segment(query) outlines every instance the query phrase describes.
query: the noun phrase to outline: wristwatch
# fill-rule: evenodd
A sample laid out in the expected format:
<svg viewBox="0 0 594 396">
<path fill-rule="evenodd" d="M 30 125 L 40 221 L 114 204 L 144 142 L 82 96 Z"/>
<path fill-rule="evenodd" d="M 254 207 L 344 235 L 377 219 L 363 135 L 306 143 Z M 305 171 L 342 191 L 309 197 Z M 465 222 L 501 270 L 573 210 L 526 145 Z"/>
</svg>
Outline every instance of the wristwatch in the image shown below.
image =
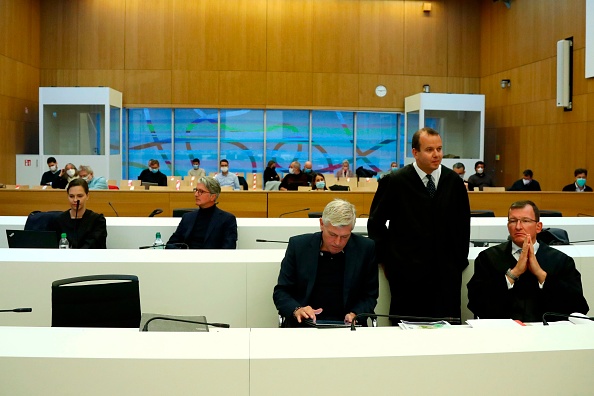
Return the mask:
<svg viewBox="0 0 594 396">
<path fill-rule="evenodd" d="M 515 282 L 519 280 L 519 276 L 517 276 L 512 273 L 510 268 L 508 268 L 506 272 L 506 275 L 510 278 Z"/>
</svg>

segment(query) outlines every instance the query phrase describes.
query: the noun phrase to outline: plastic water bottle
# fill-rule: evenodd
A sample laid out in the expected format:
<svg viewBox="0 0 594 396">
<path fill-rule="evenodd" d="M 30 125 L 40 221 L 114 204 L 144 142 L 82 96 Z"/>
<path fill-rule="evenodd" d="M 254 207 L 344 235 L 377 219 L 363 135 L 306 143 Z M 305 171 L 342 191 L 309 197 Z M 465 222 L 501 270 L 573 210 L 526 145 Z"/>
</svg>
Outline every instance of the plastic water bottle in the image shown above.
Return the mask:
<svg viewBox="0 0 594 396">
<path fill-rule="evenodd" d="M 69 241 L 68 241 L 66 233 L 62 233 L 61 236 L 61 238 L 59 242 L 59 249 L 69 249 L 70 247 Z"/>
<path fill-rule="evenodd" d="M 161 236 L 160 232 L 157 232 L 156 234 L 156 238 L 153 244 L 152 249 L 165 249 L 165 245 L 162 239 L 161 240 Z"/>
</svg>

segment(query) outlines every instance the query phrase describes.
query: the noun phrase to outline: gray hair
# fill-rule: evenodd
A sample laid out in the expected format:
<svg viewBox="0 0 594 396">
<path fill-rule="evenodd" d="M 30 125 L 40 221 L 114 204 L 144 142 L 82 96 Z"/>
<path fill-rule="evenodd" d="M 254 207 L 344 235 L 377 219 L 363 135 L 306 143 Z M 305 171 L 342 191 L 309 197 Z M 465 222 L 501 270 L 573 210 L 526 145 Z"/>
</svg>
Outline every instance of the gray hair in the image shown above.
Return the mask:
<svg viewBox="0 0 594 396">
<path fill-rule="evenodd" d="M 219 195 L 220 195 L 221 189 L 219 182 L 214 178 L 209 176 L 203 176 L 198 179 L 197 183 L 205 184 L 204 185 L 211 195 L 212 194 L 216 195 L 216 199 L 218 199 Z"/>
<path fill-rule="evenodd" d="M 322 216 L 322 220 L 325 226 L 329 224 L 336 227 L 346 226 L 350 225 L 352 230 L 354 228 L 356 220 L 356 211 L 354 205 L 345 200 L 336 198 L 325 206 Z"/>
<path fill-rule="evenodd" d="M 79 168 L 79 172 L 82 171 L 84 171 L 88 173 L 89 174 L 93 175 L 94 173 L 91 167 L 87 165 L 80 165 Z"/>
<path fill-rule="evenodd" d="M 463 163 L 459 162 L 458 162 L 453 165 L 452 169 L 461 169 L 465 170 L 465 165 Z"/>
</svg>

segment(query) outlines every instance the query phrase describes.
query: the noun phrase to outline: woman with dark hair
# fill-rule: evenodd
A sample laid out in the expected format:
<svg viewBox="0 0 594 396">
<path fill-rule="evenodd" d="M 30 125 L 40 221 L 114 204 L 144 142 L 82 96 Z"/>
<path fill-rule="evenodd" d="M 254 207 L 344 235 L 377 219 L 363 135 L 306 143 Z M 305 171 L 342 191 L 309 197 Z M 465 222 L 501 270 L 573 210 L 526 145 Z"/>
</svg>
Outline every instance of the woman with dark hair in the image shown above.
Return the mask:
<svg viewBox="0 0 594 396">
<path fill-rule="evenodd" d="M 320 173 L 316 173 L 314 177 L 314 183 L 312 183 L 312 190 L 316 190 L 321 191 L 328 190 L 327 185 L 326 187 L 325 176 Z"/>
<path fill-rule="evenodd" d="M 86 208 L 86 204 L 89 198 L 89 190 L 87 182 L 83 179 L 78 178 L 72 180 L 68 185 L 67 192 L 70 209 L 60 214 L 49 226 L 49 231 L 56 231 L 59 240 L 62 233 L 66 233 L 71 249 L 105 249 L 107 234 L 105 217 Z"/>
<path fill-rule="evenodd" d="M 263 188 L 265 187 L 267 182 L 272 181 L 276 181 L 280 183 L 280 177 L 276 171 L 275 169 L 277 164 L 275 160 L 270 160 L 267 165 L 266 169 L 264 171 Z"/>
</svg>

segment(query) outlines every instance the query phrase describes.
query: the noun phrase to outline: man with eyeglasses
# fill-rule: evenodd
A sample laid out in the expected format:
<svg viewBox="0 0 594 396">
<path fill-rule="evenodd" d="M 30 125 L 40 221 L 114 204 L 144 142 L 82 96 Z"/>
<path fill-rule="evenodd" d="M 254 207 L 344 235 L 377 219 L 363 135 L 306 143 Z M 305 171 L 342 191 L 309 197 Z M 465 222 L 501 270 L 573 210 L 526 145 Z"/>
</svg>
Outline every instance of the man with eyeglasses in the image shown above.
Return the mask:
<svg viewBox="0 0 594 396">
<path fill-rule="evenodd" d="M 553 312 L 567 314 L 578 312 L 586 314 L 589 308 L 583 294 L 580 272 L 576 269 L 573 258 L 537 240 L 537 234 L 543 230 L 539 210 L 533 201 L 516 201 L 510 206 L 508 217 L 508 229 L 510 238 L 508 242 L 486 249 L 479 254 L 474 263 L 474 274 L 467 286 L 469 299 L 468 308 L 478 317 L 482 319 L 509 318 L 526 322 L 541 322 L 544 312 Z"/>
<path fill-rule="evenodd" d="M 181 244 L 185 244 L 191 249 L 235 249 L 237 240 L 237 225 L 235 216 L 216 207 L 216 201 L 220 195 L 221 189 L 218 181 L 211 177 L 200 177 L 194 189 L 195 202 L 199 209 L 188 213 L 184 214 L 176 230 L 166 244 L 174 246 Z"/>
</svg>

